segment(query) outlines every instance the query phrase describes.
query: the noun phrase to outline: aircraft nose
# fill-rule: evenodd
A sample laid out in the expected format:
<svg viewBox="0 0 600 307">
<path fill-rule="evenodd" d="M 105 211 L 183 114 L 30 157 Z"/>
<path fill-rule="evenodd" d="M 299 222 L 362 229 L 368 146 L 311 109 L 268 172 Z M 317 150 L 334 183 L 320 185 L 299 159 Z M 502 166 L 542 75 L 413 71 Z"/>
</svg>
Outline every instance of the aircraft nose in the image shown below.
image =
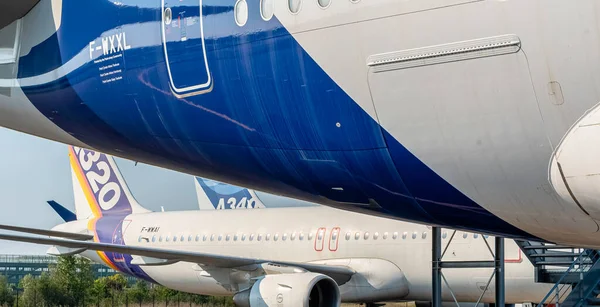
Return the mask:
<svg viewBox="0 0 600 307">
<path fill-rule="evenodd" d="M 556 150 L 550 166 L 550 181 L 553 187 L 560 197 L 569 202 L 574 203 L 586 213 L 596 220 L 600 220 L 600 106 L 597 106 L 583 117 L 572 127 Z"/>
</svg>

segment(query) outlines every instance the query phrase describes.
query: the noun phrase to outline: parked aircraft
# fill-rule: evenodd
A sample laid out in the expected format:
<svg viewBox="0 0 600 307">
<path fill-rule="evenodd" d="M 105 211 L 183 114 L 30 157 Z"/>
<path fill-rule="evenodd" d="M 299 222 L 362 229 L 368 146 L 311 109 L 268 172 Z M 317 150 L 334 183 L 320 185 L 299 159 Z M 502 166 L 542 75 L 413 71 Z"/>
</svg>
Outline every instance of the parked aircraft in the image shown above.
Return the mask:
<svg viewBox="0 0 600 307">
<path fill-rule="evenodd" d="M 600 90 L 600 7 L 595 0 L 568 1 L 560 0 L 389 0 L 371 1 L 349 0 L 92 0 L 3 0 L 0 36 L 0 125 L 42 137 L 222 181 L 354 210 L 369 210 L 406 220 L 512 236 L 600 248 L 599 160 L 598 133 Z"/>
<path fill-rule="evenodd" d="M 266 205 L 252 191 L 205 180 L 200 181 L 199 200 L 211 204 L 210 210 L 151 212 L 139 205 L 130 192 L 112 157 L 83 149 L 70 147 L 70 152 L 76 213 L 74 217 L 55 203 L 51 204 L 68 221 L 49 230 L 34 229 L 2 225 L 0 229 L 43 235 L 49 237 L 0 234 L 1 239 L 53 245 L 48 252 L 53 255 L 79 254 L 122 272 L 175 289 L 199 294 L 233 296 L 237 306 L 339 306 L 340 302 L 375 302 L 395 300 L 429 301 L 431 294 L 431 231 L 425 226 L 360 214 L 321 206 L 243 210 L 236 204 L 246 204 L 246 208 L 256 208 L 256 204 Z M 512 240 L 506 250 L 506 302 L 511 303 L 538 301 L 550 290 L 551 285 L 535 283 L 533 279 L 533 267 Z M 467 270 L 449 270 L 444 272 L 457 299 L 464 302 L 476 302 L 483 292 L 493 269 L 471 269 Z M 448 247 L 446 260 L 484 260 L 493 258 L 484 241 L 494 239 L 461 232 Z M 238 210 L 217 210 L 220 202 L 235 203 Z M 488 290 L 483 297 L 484 302 L 494 302 L 493 290 Z M 445 301 L 454 300 L 447 287 L 444 292 Z M 451 238 L 447 230 L 443 236 L 446 245 Z"/>
</svg>

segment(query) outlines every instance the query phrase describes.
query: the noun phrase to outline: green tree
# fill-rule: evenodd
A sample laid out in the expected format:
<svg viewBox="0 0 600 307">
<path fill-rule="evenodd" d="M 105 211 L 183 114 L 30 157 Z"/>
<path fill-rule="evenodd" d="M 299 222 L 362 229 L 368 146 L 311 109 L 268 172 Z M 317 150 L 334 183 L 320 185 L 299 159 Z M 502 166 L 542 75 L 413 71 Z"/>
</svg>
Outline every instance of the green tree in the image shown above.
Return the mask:
<svg viewBox="0 0 600 307">
<path fill-rule="evenodd" d="M 0 305 L 10 305 L 11 302 L 14 301 L 14 295 L 12 290 L 9 284 L 6 276 L 0 276 Z"/>
<path fill-rule="evenodd" d="M 60 287 L 56 280 L 51 277 L 51 274 L 45 273 L 44 272 L 37 282 L 39 287 L 39 290 L 41 297 L 47 306 L 61 306 L 65 305 L 65 297 L 64 288 Z"/>
<path fill-rule="evenodd" d="M 68 306 L 77 306 L 83 301 L 88 291 L 93 284 L 94 278 L 91 262 L 85 258 L 72 256 L 59 257 L 55 270 L 52 275 L 53 282 L 57 284 L 57 286 L 61 288 L 63 296 L 63 305 Z"/>
<path fill-rule="evenodd" d="M 138 303 L 142 307 L 142 303 L 149 300 L 150 294 L 149 290 L 148 285 L 144 280 L 139 279 L 134 285 L 133 287 L 129 289 L 128 293 L 133 302 Z"/>
<path fill-rule="evenodd" d="M 40 284 L 39 279 L 34 278 L 32 275 L 26 275 L 20 282 L 20 286 L 23 290 L 23 292 L 19 299 L 19 306 L 30 307 L 35 307 L 44 305 L 43 298 L 41 294 L 40 288 Z"/>
<path fill-rule="evenodd" d="M 93 284 L 90 290 L 89 296 L 91 297 L 90 301 L 94 302 L 96 306 L 100 306 L 103 300 L 110 297 L 111 294 L 108 285 L 108 277 L 101 277 L 103 278 L 96 279 Z"/>
</svg>

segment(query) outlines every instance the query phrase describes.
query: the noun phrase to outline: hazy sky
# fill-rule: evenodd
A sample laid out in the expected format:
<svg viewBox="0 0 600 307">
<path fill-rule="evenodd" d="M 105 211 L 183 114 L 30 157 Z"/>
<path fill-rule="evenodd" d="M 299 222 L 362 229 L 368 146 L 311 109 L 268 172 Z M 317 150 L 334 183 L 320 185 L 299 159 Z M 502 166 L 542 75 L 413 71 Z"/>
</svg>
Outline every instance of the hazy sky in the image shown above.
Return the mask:
<svg viewBox="0 0 600 307">
<path fill-rule="evenodd" d="M 0 127 L 0 189 L 2 212 L 0 216 L 0 224 L 6 224 L 48 229 L 64 221 L 47 205 L 46 200 L 54 200 L 74 211 L 72 186 L 68 156 L 68 149 L 66 145 L 54 142 L 6 129 Z M 136 199 L 146 208 L 157 211 L 163 206 L 169 211 L 176 210 L 194 210 L 198 208 L 193 177 L 188 175 L 139 163 L 136 167 L 133 161 L 116 158 L 117 164 Z M 44 254 L 48 246 L 0 241 L 0 254 Z M 257 194 L 265 202 L 275 203 L 280 206 L 298 205 L 295 200 L 270 197 L 261 192 Z"/>
</svg>

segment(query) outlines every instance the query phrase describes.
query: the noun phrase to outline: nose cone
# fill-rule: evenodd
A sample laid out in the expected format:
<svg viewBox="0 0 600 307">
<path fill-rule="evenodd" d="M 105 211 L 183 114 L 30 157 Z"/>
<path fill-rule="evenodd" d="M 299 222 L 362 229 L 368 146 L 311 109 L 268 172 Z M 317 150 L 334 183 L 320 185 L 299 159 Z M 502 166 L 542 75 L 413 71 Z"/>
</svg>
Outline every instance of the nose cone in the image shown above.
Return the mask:
<svg viewBox="0 0 600 307">
<path fill-rule="evenodd" d="M 586 213 L 596 220 L 600 220 L 600 107 L 597 106 L 585 115 L 567 134 L 557 149 L 550 165 L 550 180 L 553 187 L 561 198 L 578 206 Z"/>
</svg>

